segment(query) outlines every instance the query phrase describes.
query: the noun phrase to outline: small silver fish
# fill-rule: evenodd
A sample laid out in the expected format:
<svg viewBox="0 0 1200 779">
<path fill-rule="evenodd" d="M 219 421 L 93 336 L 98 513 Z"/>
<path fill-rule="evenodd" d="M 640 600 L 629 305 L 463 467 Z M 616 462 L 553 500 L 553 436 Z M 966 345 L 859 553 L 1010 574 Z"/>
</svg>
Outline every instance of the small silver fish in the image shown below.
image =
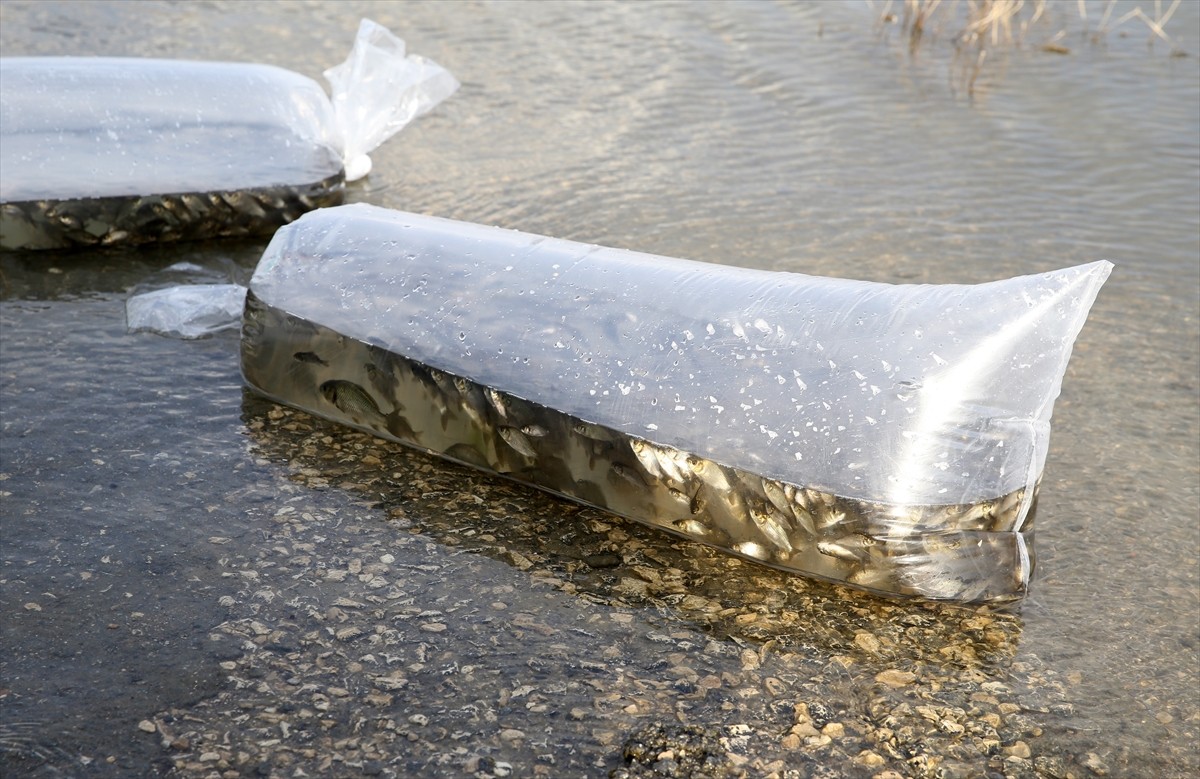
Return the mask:
<svg viewBox="0 0 1200 779">
<path fill-rule="evenodd" d="M 781 512 L 785 514 L 791 514 L 790 502 L 787 498 L 784 487 L 781 483 L 771 479 L 765 478 L 762 481 L 763 491 L 768 500 Z"/>
<path fill-rule="evenodd" d="M 664 476 L 657 459 L 654 455 L 652 445 L 647 442 L 635 439 L 630 442 L 630 447 L 633 453 L 646 471 L 648 473 L 657 478 Z"/>
<path fill-rule="evenodd" d="M 528 437 L 520 430 L 514 427 L 508 426 L 501 426 L 498 430 L 501 437 L 508 445 L 525 457 L 533 458 L 537 457 L 537 452 L 533 447 Z"/>
<path fill-rule="evenodd" d="M 611 465 L 611 471 L 627 483 L 639 488 L 644 488 L 648 485 L 638 471 L 632 467 L 618 462 Z"/>
<path fill-rule="evenodd" d="M 401 414 L 402 409 L 398 407 L 391 413 L 383 413 L 376 402 L 366 390 L 353 382 L 342 380 L 329 380 L 320 385 L 319 390 L 322 396 L 354 423 L 380 431 L 385 431 L 399 438 L 415 441 L 415 434 Z"/>
<path fill-rule="evenodd" d="M 682 503 L 690 505 L 691 499 L 686 493 L 673 487 L 668 487 L 668 493 L 671 497 L 671 498 Z"/>
<path fill-rule="evenodd" d="M 780 513 L 764 503 L 750 507 L 749 512 L 752 519 L 764 537 L 770 541 L 777 548 L 789 554 L 793 551 L 786 520 Z"/>
<path fill-rule="evenodd" d="M 822 554 L 842 561 L 858 563 L 860 558 L 853 549 L 838 543 L 829 541 L 821 541 L 817 543 L 817 550 Z"/>
<path fill-rule="evenodd" d="M 572 430 L 577 434 L 597 441 L 606 442 L 610 442 L 617 440 L 617 436 L 606 428 L 593 423 L 580 421 L 573 425 Z"/>
<path fill-rule="evenodd" d="M 870 548 L 876 545 L 876 540 L 869 536 L 858 534 L 850 534 L 836 541 L 819 541 L 816 547 L 820 553 L 838 559 L 849 562 L 862 562 L 870 556 Z"/>
<path fill-rule="evenodd" d="M 501 419 L 506 419 L 508 411 L 506 403 L 502 394 L 496 390 L 490 387 L 485 389 L 485 395 L 492 406 L 499 415 Z"/>
<path fill-rule="evenodd" d="M 733 546 L 733 551 L 751 558 L 762 560 L 768 560 L 772 557 L 770 551 L 760 544 L 753 541 L 744 541 Z"/>
<path fill-rule="evenodd" d="M 678 531 L 697 538 L 703 538 L 709 535 L 709 528 L 704 524 L 692 518 L 675 519 L 671 524 Z"/>
<path fill-rule="evenodd" d="M 329 380 L 320 385 L 319 389 L 322 395 L 334 406 L 360 424 L 384 425 L 386 417 L 374 399 L 359 385 L 345 380 Z"/>
<path fill-rule="evenodd" d="M 301 351 L 299 352 L 295 352 L 293 356 L 296 361 L 302 363 L 315 364 L 323 366 L 328 366 L 328 363 L 315 353 L 310 351 Z"/>
<path fill-rule="evenodd" d="M 669 478 L 681 483 L 686 479 L 687 467 L 687 454 L 671 447 L 653 446 L 652 451 L 662 472 Z"/>
</svg>

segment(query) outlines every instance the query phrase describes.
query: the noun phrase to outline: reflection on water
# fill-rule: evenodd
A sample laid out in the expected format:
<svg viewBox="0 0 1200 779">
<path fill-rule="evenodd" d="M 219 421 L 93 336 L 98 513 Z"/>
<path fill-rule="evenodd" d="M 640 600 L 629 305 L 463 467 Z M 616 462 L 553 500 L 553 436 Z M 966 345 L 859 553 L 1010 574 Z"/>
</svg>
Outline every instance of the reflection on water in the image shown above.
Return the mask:
<svg viewBox="0 0 1200 779">
<path fill-rule="evenodd" d="M 139 251 L 0 257 L 0 487 L 4 522 L 0 546 L 0 767 L 50 776 L 66 762 L 77 776 L 153 775 L 177 764 L 182 775 L 363 771 L 380 775 L 498 773 L 547 776 L 686 769 L 683 744 L 695 744 L 714 768 L 757 775 L 834 766 L 842 776 L 906 775 L 1190 776 L 1197 766 L 1200 531 L 1200 401 L 1200 67 L 1136 36 L 1068 41 L 1069 56 L 1028 48 L 996 53 L 969 96 L 949 82 L 954 55 L 944 39 L 928 38 L 914 57 L 865 4 L 201 4 L 5 3 L 0 8 L 3 53 L 104 53 L 266 61 L 314 76 L 343 55 L 362 14 L 391 27 L 462 80 L 462 92 L 378 152 L 368 188 L 350 194 L 382 205 L 675 256 L 880 281 L 976 282 L 1110 258 L 1117 266 L 1077 344 L 1058 403 L 1039 507 L 1038 572 L 1031 596 L 1013 613 L 890 602 L 786 576 L 433 460 L 242 395 L 234 337 L 187 343 L 124 333 L 123 298 L 181 260 L 206 268 L 196 278 L 249 272 L 262 244 L 208 244 Z M 1186 51 L 1198 25 L 1196 6 L 1181 3 L 1169 30 Z"/>
</svg>

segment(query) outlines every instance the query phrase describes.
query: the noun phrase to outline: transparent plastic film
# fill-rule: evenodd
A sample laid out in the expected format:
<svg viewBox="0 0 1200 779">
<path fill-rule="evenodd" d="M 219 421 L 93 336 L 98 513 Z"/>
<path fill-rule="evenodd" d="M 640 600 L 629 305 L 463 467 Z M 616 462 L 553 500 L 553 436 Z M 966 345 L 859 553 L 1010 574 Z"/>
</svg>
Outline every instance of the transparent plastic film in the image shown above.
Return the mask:
<svg viewBox="0 0 1200 779">
<path fill-rule="evenodd" d="M 1111 265 L 1100 263 L 982 285 L 900 286 L 728 267 L 635 253 L 364 206 L 349 206 L 310 214 L 276 234 L 251 283 L 243 325 L 242 368 L 249 385 L 277 400 L 783 569 L 884 593 L 963 601 L 1007 600 L 1024 594 L 1032 567 L 1032 515 L 1048 444 L 1050 414 L 1075 337 Z"/>
<path fill-rule="evenodd" d="M 459 82 L 446 70 L 431 60 L 406 53 L 405 43 L 379 24 L 367 19 L 362 19 L 351 54 L 345 62 L 323 72 L 330 85 L 333 110 L 343 142 L 343 159 L 347 181 L 355 181 L 368 174 L 371 168 L 369 153 L 412 121 L 452 95 L 459 88 Z"/>
<path fill-rule="evenodd" d="M 365 154 L 452 91 L 453 78 L 431 62 L 403 55 L 403 42 L 373 23 L 365 22 L 349 64 L 333 69 L 341 74 L 335 90 L 336 109 L 318 83 L 298 73 L 263 64 L 113 57 L 0 57 L 0 249 L 47 249 L 269 234 L 307 211 L 342 202 L 345 180 L 365 175 L 365 169 L 347 177 L 344 156 L 352 154 L 361 168 Z M 388 58 L 376 44 L 383 39 L 401 51 Z"/>
</svg>

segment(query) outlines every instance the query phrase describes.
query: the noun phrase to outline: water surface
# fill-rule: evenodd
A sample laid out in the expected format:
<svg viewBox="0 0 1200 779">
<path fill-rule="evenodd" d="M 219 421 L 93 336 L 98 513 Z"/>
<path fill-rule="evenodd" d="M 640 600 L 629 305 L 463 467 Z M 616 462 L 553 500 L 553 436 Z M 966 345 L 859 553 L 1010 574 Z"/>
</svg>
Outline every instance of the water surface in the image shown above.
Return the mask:
<svg viewBox="0 0 1200 779">
<path fill-rule="evenodd" d="M 179 281 L 245 281 L 264 244 L 208 243 L 132 251 L 0 257 L 0 493 L 0 707 L 15 748 L 0 750 L 6 765 L 49 776 L 64 765 L 78 776 L 202 775 L 221 759 L 243 774 L 288 775 L 333 759 L 382 773 L 459 775 L 509 762 L 520 775 L 602 775 L 625 764 L 651 722 L 710 729 L 729 770 L 913 774 L 953 774 L 1191 776 L 1200 766 L 1200 516 L 1200 16 L 1185 2 L 1167 28 L 1189 57 L 1172 57 L 1132 23 L 1096 44 L 1080 36 L 1072 4 L 1055 8 L 1067 56 L 1028 46 L 990 57 L 969 95 L 945 33 L 928 37 L 916 52 L 864 4 L 283 3 L 2 3 L 0 41 L 4 55 L 97 54 L 264 61 L 315 77 L 346 54 L 360 15 L 373 17 L 460 78 L 462 91 L 377 152 L 373 174 L 350 198 L 402 209 L 690 259 L 886 282 L 972 283 L 1104 259 L 1117 263 L 1077 344 L 1056 408 L 1038 515 L 1038 564 L 1032 594 L 1015 613 L 986 614 L 887 602 L 781 576 L 271 406 L 242 391 L 233 335 L 186 343 L 124 332 L 123 302 L 132 291 Z M 826 745 L 786 742 L 799 702 L 846 727 Z M 401 671 L 407 686 L 376 680 Z M 166 272 L 180 261 L 204 270 Z"/>
</svg>

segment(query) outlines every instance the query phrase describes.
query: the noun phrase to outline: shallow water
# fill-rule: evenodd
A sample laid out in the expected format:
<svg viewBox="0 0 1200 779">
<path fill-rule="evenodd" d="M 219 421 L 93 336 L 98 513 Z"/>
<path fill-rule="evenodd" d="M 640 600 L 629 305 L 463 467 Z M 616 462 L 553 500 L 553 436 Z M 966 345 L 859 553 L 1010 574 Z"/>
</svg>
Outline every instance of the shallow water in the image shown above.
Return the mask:
<svg viewBox="0 0 1200 779">
<path fill-rule="evenodd" d="M 706 4 L 2 3 L 2 54 L 114 54 L 264 61 L 314 76 L 343 57 L 361 15 L 383 23 L 462 80 L 463 89 L 374 155 L 375 171 L 350 199 L 670 256 L 878 281 L 977 282 L 1108 258 L 1117 265 L 1078 341 L 1058 402 L 1038 513 L 1038 564 L 1031 595 L 1015 613 L 984 614 L 890 602 L 797 581 L 276 408 L 242 391 L 232 334 L 189 343 L 125 333 L 123 302 L 130 292 L 180 281 L 245 281 L 265 244 L 213 242 L 135 251 L 0 257 L 0 492 L 3 508 L 0 584 L 0 759 L 8 769 L 104 776 L 207 773 L 221 760 L 244 775 L 290 775 L 334 755 L 388 772 L 460 775 L 479 757 L 511 763 L 518 775 L 606 775 L 647 722 L 692 723 L 722 735 L 731 770 L 921 774 L 931 761 L 964 775 L 1190 776 L 1200 765 L 1200 106 L 1200 15 L 1185 2 L 1167 28 L 1190 57 L 1173 57 L 1133 22 L 1096 44 L 1070 33 L 1065 56 L 1029 47 L 989 56 L 970 96 L 946 35 L 928 37 L 915 53 L 864 4 Z M 998 718 L 996 756 L 965 752 L 954 731 L 902 706 L 964 710 L 967 724 Z M 828 745 L 784 743 L 797 701 L 827 707 L 847 729 Z M 1057 8 L 1044 37 L 1080 26 L 1073 5 Z M 405 672 L 406 687 L 364 681 L 372 666 Z M 883 726 L 898 734 L 894 755 L 872 739 Z M 178 261 L 205 269 L 166 273 Z M 168 732 L 193 734 L 171 748 Z M 872 749 L 884 763 L 856 759 Z"/>
</svg>

